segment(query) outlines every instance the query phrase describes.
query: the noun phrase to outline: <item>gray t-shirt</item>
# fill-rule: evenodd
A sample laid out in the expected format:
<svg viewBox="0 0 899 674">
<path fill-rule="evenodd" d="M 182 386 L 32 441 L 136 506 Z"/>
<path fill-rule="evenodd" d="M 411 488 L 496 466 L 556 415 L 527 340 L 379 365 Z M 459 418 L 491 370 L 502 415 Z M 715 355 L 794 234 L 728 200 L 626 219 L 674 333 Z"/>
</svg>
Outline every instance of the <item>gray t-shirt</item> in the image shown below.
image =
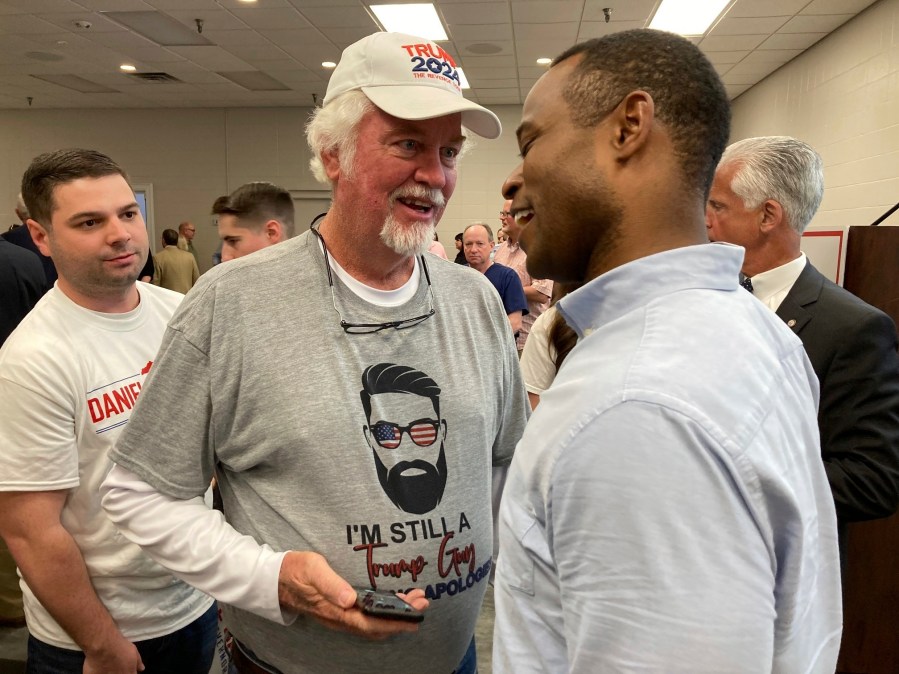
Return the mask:
<svg viewBox="0 0 899 674">
<path fill-rule="evenodd" d="M 504 311 L 492 286 L 478 272 L 427 256 L 436 314 L 414 327 L 359 335 L 345 335 L 333 302 L 349 323 L 372 323 L 413 318 L 427 312 L 429 301 L 424 273 L 414 298 L 399 307 L 377 307 L 356 296 L 334 274 L 334 301 L 329 288 L 323 256 L 315 238 L 309 233 L 220 267 L 205 274 L 172 320 L 137 409 L 113 453 L 113 459 L 161 491 L 176 498 L 191 498 L 206 491 L 215 465 L 228 521 L 238 530 L 278 550 L 311 550 L 323 554 L 336 571 L 354 585 L 389 590 L 424 588 L 431 603 L 419 633 L 376 643 L 325 628 L 302 615 L 288 628 L 232 607 L 227 620 L 235 635 L 263 659 L 285 672 L 452 672 L 471 640 L 492 562 L 491 465 L 508 464 L 526 422 L 527 404 L 514 344 Z"/>
</svg>

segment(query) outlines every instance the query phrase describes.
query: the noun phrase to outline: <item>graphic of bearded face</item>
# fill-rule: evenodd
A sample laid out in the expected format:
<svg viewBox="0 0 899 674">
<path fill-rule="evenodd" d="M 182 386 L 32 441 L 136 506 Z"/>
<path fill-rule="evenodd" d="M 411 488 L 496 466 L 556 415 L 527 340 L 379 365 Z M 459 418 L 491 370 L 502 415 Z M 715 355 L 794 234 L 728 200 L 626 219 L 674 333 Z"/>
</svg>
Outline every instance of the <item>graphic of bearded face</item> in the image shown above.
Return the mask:
<svg viewBox="0 0 899 674">
<path fill-rule="evenodd" d="M 396 506 L 409 513 L 424 514 L 434 509 L 440 502 L 446 485 L 447 473 L 444 445 L 447 423 L 439 418 L 439 388 L 433 380 L 422 372 L 409 367 L 390 364 L 379 364 L 368 368 L 363 372 L 361 396 L 367 423 L 363 428 L 366 439 L 372 451 L 378 479 L 385 493 Z"/>
</svg>

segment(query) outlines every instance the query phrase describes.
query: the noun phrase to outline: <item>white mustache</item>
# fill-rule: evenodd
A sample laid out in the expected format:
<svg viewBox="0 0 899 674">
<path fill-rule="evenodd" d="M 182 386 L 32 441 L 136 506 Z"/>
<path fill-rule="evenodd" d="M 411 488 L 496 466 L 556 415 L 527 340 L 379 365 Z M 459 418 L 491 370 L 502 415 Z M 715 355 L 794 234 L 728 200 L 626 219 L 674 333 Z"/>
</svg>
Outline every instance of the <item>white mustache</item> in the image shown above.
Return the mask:
<svg viewBox="0 0 899 674">
<path fill-rule="evenodd" d="M 413 184 L 396 189 L 390 195 L 389 200 L 392 205 L 399 198 L 416 199 L 430 202 L 434 207 L 442 208 L 445 204 L 445 198 L 440 190 L 435 188 L 433 189 L 421 185 Z"/>
</svg>

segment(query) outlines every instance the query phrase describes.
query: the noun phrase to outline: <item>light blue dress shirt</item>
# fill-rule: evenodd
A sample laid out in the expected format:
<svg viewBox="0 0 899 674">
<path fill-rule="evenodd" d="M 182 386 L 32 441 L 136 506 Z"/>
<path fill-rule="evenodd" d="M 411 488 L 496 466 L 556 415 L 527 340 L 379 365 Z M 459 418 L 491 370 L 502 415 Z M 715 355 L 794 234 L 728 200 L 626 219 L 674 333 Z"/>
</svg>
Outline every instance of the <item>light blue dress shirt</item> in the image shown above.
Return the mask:
<svg viewBox="0 0 899 674">
<path fill-rule="evenodd" d="M 735 246 L 708 244 L 671 250 L 626 264 L 601 276 L 562 300 L 558 307 L 580 338 L 528 425 L 512 463 L 501 506 L 493 669 L 497 674 L 639 672 L 688 673 L 834 672 L 841 633 L 841 600 L 835 512 L 820 453 L 816 415 L 818 384 L 801 344 L 779 318 L 737 285 L 744 250 Z"/>
</svg>

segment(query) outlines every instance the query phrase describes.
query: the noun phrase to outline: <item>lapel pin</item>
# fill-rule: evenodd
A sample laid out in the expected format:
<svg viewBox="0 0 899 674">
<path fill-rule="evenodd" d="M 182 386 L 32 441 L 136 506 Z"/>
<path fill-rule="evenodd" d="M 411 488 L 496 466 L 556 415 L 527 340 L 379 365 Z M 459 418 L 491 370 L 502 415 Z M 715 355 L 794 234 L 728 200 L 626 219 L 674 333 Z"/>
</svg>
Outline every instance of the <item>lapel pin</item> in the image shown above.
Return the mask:
<svg viewBox="0 0 899 674">
<path fill-rule="evenodd" d="M 787 323 L 788 327 L 792 328 L 793 327 L 796 325 L 797 321 L 794 319 L 790 319 Z"/>
</svg>

